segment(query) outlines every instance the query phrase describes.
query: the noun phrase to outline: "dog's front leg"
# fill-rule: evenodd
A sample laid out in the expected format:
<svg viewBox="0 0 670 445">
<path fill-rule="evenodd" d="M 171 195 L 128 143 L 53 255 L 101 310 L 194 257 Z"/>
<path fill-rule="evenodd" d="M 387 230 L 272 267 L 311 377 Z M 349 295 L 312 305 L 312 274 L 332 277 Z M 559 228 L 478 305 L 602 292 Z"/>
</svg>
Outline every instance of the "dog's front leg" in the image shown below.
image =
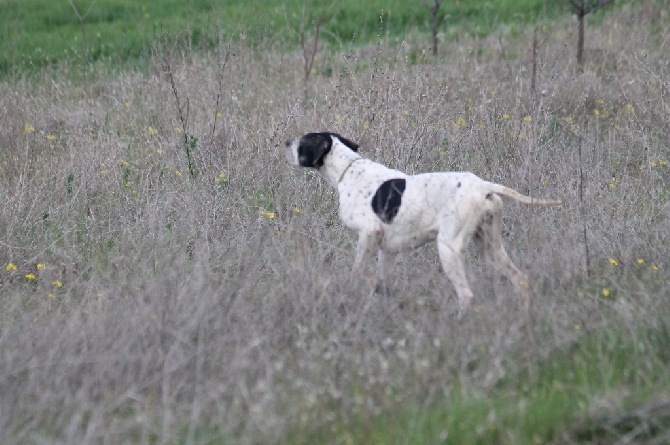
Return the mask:
<svg viewBox="0 0 670 445">
<path fill-rule="evenodd" d="M 378 251 L 378 262 L 377 266 L 378 268 L 377 275 L 378 279 L 377 290 L 387 295 L 389 291 L 388 274 L 392 267 L 396 259 L 397 253 L 393 253 L 384 251 L 381 247 Z"/>
<path fill-rule="evenodd" d="M 352 269 L 352 275 L 356 276 L 357 275 L 362 277 L 376 287 L 377 281 L 374 275 L 370 273 L 370 265 L 373 254 L 379 247 L 381 239 L 381 230 L 373 230 L 371 231 L 363 231 L 359 232 L 359 236 L 357 244 L 357 248 L 354 263 Z"/>
</svg>

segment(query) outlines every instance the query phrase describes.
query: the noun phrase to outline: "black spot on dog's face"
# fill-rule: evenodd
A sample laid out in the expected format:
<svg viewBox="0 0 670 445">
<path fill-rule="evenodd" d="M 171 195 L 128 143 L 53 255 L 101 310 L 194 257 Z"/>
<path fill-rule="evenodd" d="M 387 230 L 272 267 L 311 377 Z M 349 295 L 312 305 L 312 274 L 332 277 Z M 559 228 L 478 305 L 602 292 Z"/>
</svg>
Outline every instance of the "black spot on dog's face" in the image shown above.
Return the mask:
<svg viewBox="0 0 670 445">
<path fill-rule="evenodd" d="M 343 137 L 336 133 L 326 132 L 319 133 L 309 133 L 305 135 L 300 139 L 297 150 L 297 157 L 299 165 L 303 167 L 307 167 L 319 169 L 323 165 L 326 155 L 331 151 L 334 138 L 336 138 L 343 144 L 356 153 L 359 147 L 359 145 Z"/>
<path fill-rule="evenodd" d="M 300 139 L 297 150 L 298 164 L 303 167 L 309 167 L 318 169 L 323 165 L 325 156 L 329 153 L 332 147 L 332 139 L 330 135 L 326 133 L 310 133 L 305 135 Z"/>
<path fill-rule="evenodd" d="M 371 205 L 374 212 L 384 223 L 390 224 L 398 213 L 401 204 L 402 198 L 406 185 L 406 180 L 401 178 L 387 180 L 380 185 L 372 199 Z"/>
</svg>

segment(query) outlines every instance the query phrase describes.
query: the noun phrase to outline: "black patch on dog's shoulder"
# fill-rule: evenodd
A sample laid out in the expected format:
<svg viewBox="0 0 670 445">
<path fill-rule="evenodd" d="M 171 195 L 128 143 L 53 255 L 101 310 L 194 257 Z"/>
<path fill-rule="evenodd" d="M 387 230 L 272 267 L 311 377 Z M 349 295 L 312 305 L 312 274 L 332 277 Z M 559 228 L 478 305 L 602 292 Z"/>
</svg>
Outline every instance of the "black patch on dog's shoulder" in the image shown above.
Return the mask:
<svg viewBox="0 0 670 445">
<path fill-rule="evenodd" d="M 332 147 L 332 136 L 328 133 L 308 133 L 300 139 L 298 147 L 298 161 L 300 166 L 305 167 L 309 167 L 318 169 L 323 165 L 325 156 L 329 153 Z"/>
<path fill-rule="evenodd" d="M 377 190 L 372 199 L 371 205 L 374 212 L 384 223 L 390 224 L 398 213 L 401 204 L 402 198 L 406 185 L 406 180 L 401 178 L 386 180 Z"/>
</svg>

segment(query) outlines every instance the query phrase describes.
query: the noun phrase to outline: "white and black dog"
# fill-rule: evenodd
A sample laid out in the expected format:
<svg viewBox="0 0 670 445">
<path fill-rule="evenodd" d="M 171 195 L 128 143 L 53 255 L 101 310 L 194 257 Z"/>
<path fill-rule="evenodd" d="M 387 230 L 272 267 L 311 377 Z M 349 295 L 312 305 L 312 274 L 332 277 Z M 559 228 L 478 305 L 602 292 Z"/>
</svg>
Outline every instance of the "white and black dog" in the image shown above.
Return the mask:
<svg viewBox="0 0 670 445">
<path fill-rule="evenodd" d="M 528 279 L 510 260 L 502 244 L 502 200 L 497 194 L 505 195 L 526 204 L 558 205 L 561 201 L 536 199 L 524 195 L 510 188 L 486 181 L 469 172 L 442 172 L 408 175 L 369 160 L 358 154 L 359 145 L 335 133 L 308 133 L 297 140 L 288 140 L 285 145 L 285 154 L 290 164 L 315 169 L 337 190 L 339 197 L 339 215 L 344 224 L 358 233 L 358 241 L 353 271 L 361 271 L 367 259 L 378 251 L 378 280 L 383 284 L 388 270 L 399 250 L 416 247 L 433 240 L 437 240 L 439 255 L 444 270 L 456 290 L 461 314 L 468 308 L 473 297 L 464 269 L 464 250 L 473 237 L 483 249 L 486 259 L 511 281 L 524 308 L 529 306 Z"/>
</svg>

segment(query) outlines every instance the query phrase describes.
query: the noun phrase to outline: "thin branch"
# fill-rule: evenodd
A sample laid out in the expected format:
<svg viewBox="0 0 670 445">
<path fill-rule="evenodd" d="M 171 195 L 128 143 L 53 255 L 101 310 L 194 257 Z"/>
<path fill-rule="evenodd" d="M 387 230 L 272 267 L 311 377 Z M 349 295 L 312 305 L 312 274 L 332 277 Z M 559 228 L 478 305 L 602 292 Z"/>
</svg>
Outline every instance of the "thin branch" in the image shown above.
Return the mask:
<svg viewBox="0 0 670 445">
<path fill-rule="evenodd" d="M 307 99 L 308 91 L 308 80 L 312 70 L 316 54 L 318 47 L 318 43 L 322 18 L 321 15 L 316 21 L 311 51 L 308 49 L 306 40 L 304 30 L 300 30 L 299 35 L 301 46 L 303 50 L 304 68 L 304 91 L 305 99 Z"/>
<path fill-rule="evenodd" d="M 303 53 L 305 74 L 305 81 L 307 80 L 311 72 L 313 65 L 318 46 L 318 42 L 322 17 L 319 17 L 316 22 L 315 29 L 315 34 L 313 38 L 312 47 L 311 51 L 308 52 L 308 50 L 305 39 L 304 31 L 300 31 L 300 42 L 303 49 Z"/>
</svg>

